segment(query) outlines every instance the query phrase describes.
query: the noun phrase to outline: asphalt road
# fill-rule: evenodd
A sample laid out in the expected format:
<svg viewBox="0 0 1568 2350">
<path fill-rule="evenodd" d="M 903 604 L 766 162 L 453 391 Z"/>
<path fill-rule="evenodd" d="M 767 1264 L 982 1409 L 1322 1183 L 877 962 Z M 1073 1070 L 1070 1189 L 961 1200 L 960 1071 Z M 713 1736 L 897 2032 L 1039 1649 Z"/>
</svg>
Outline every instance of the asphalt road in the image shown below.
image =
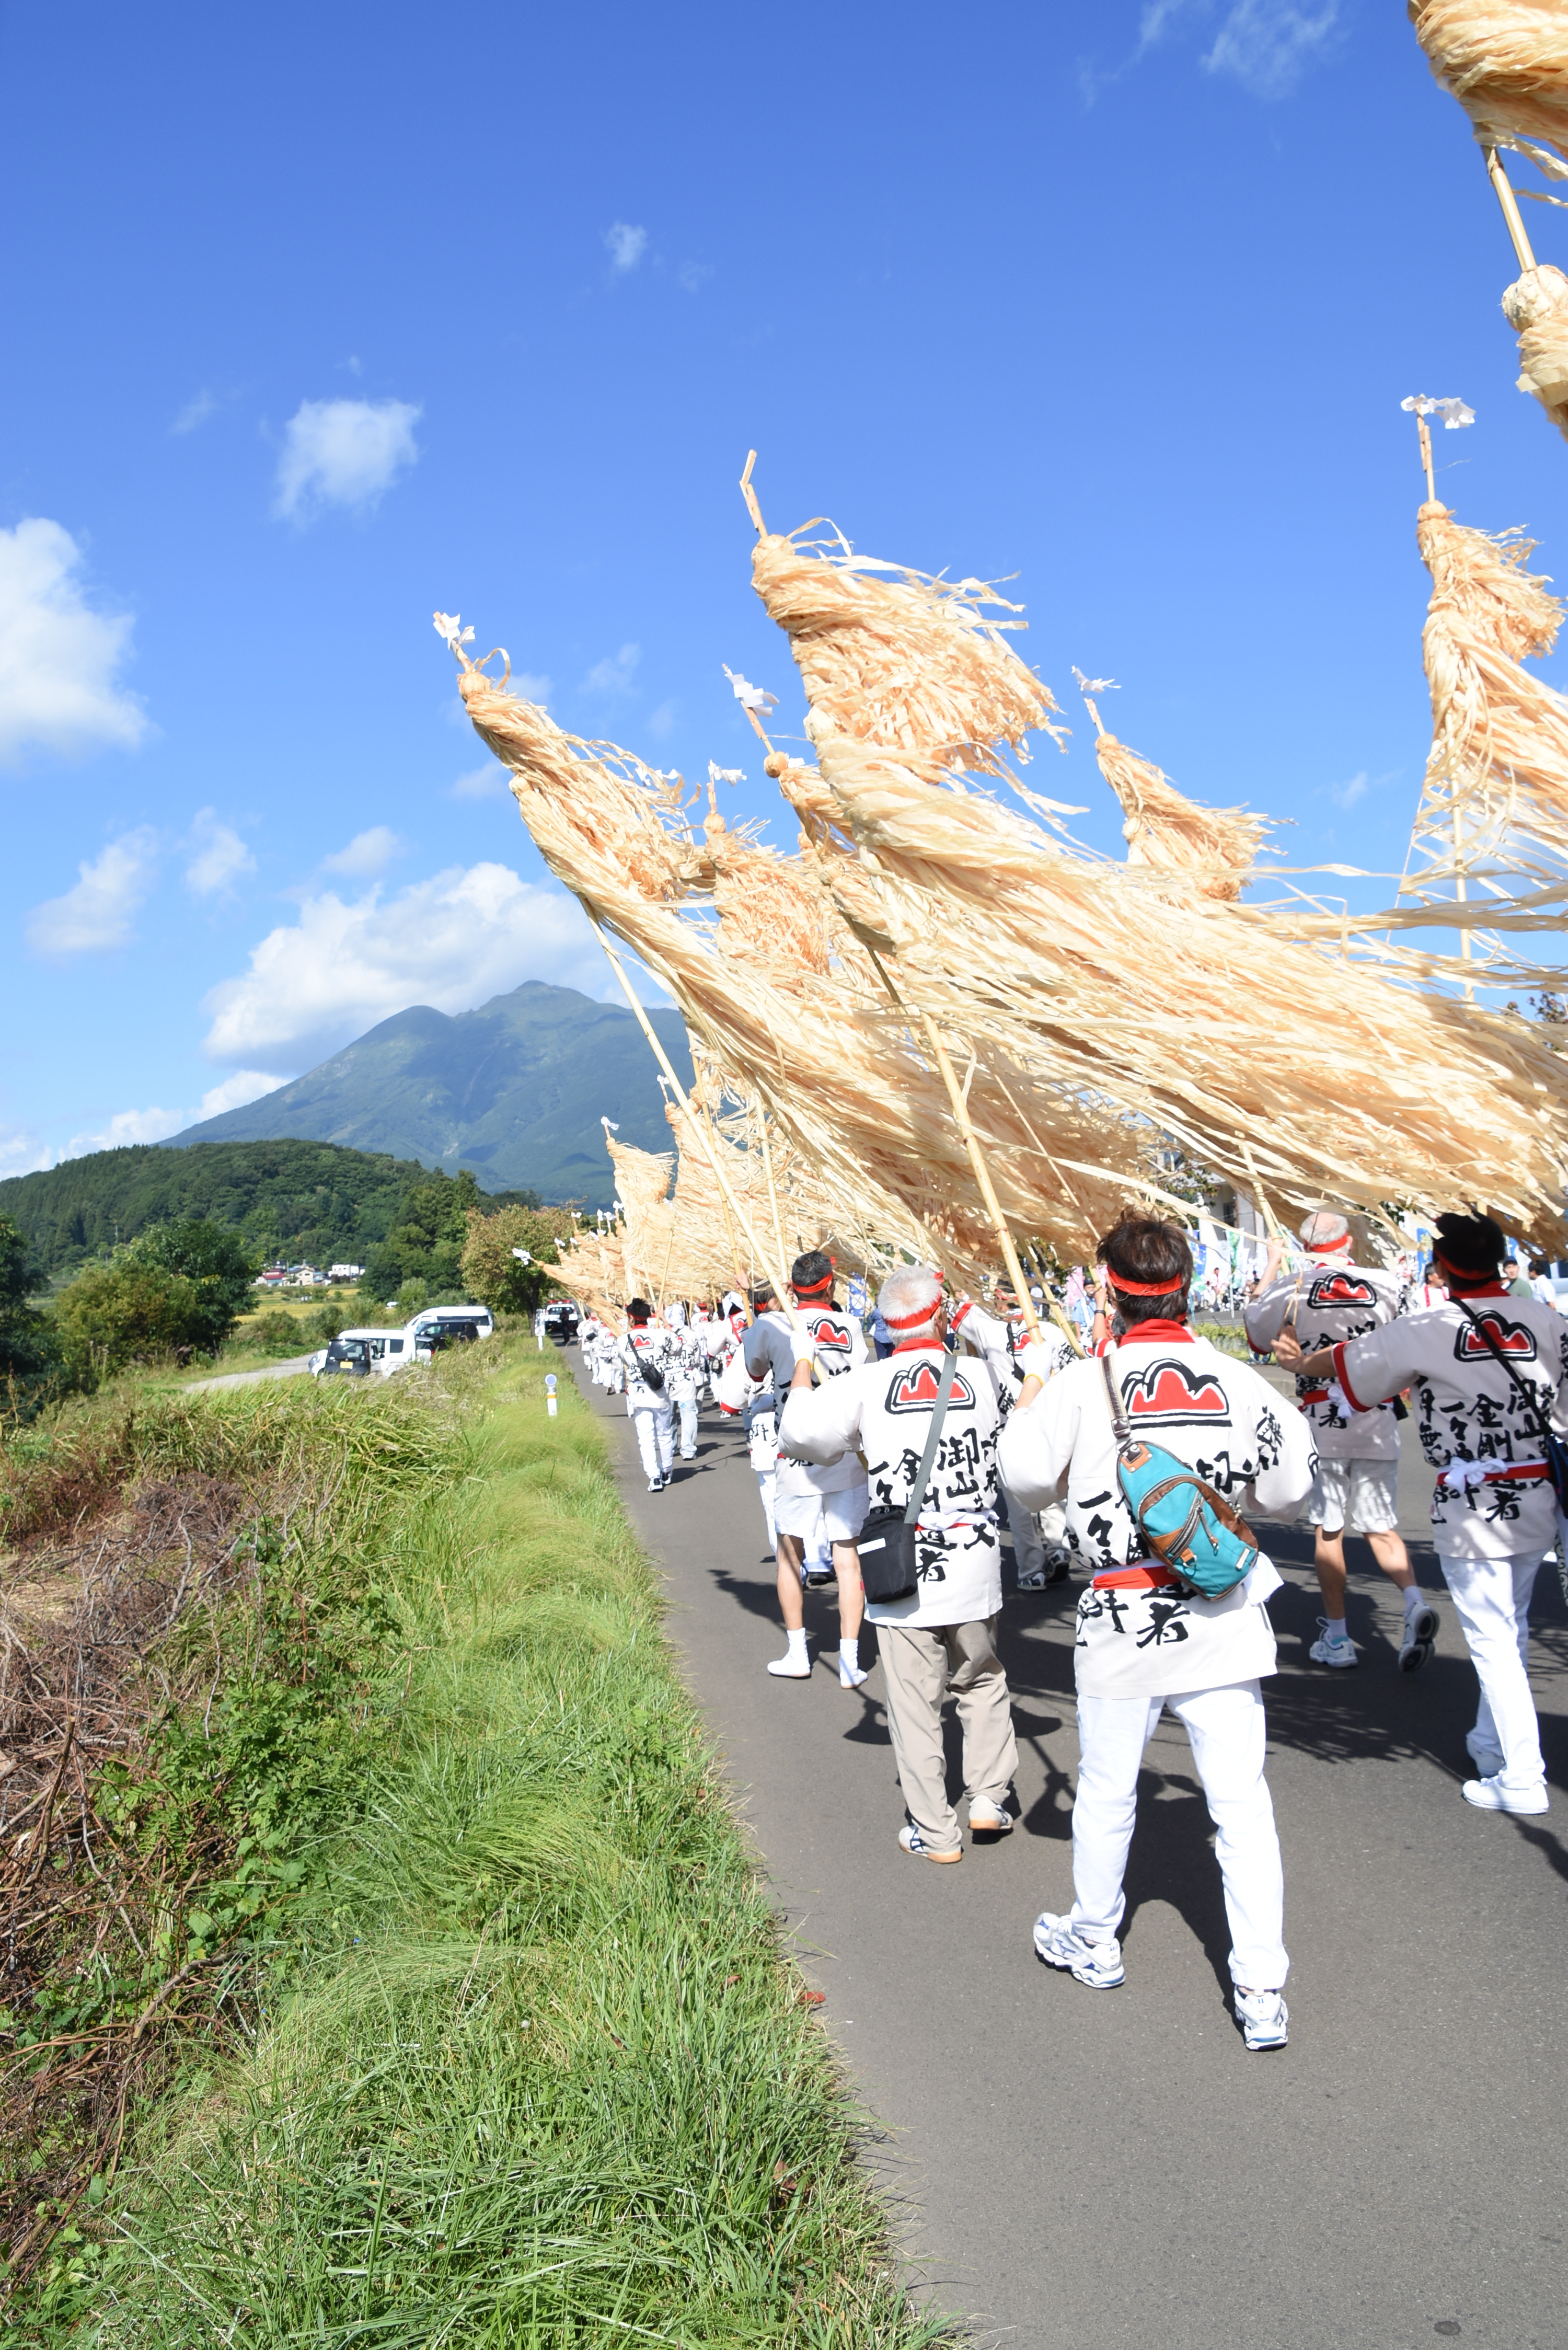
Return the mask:
<svg viewBox="0 0 1568 2350">
<path fill-rule="evenodd" d="M 224 1375 L 190 1383 L 187 1392 L 229 1389 L 264 1381 L 295 1377 L 308 1372 L 311 1357 L 306 1355 L 249 1371 Z"/>
<path fill-rule="evenodd" d="M 1320 1607 L 1305 1530 L 1270 1524 L 1263 1539 L 1287 1583 L 1272 1603 L 1282 1670 L 1269 1687 L 1270 1773 L 1286 1866 L 1291 2046 L 1248 2055 L 1228 2012 L 1227 1932 L 1206 1811 L 1183 1732 L 1167 1719 L 1148 1749 L 1129 1876 L 1125 1988 L 1098 1993 L 1038 1964 L 1029 1937 L 1037 1912 L 1071 1906 L 1070 1810 L 1076 1762 L 1071 1641 L 1077 1586 L 1008 1598 L 1003 1636 L 1021 1752 L 1019 1829 L 947 1870 L 907 1858 L 877 1669 L 855 1694 L 839 1690 L 831 1601 L 806 1597 L 818 1668 L 809 1683 L 774 1681 L 763 1668 L 783 1647 L 756 1486 L 738 1430 L 705 1409 L 698 1458 L 662 1496 L 649 1496 L 624 1409 L 582 1378 L 582 1391 L 607 1421 L 630 1516 L 669 1576 L 670 1632 L 722 1748 L 776 1898 L 867 2106 L 885 2125 L 910 2269 L 940 2307 L 975 2318 L 979 2338 L 1032 2350 L 1415 2350 L 1455 2335 L 1476 2350 L 1561 2350 L 1568 2342 L 1568 2011 L 1564 1899 L 1568 1886 L 1568 1614 L 1552 1568 L 1538 1583 L 1532 1662 L 1554 1809 L 1534 1820 L 1477 1814 L 1459 1798 L 1475 1683 L 1446 1596 L 1438 1656 L 1417 1675 L 1397 1673 L 1398 1600 L 1354 1542 L 1349 1626 L 1363 1652 L 1356 1672 L 1330 1675 L 1304 1661 Z M 1440 1585 L 1424 1534 L 1427 1486 L 1407 1433 L 1399 1503 L 1424 1586 Z"/>
</svg>

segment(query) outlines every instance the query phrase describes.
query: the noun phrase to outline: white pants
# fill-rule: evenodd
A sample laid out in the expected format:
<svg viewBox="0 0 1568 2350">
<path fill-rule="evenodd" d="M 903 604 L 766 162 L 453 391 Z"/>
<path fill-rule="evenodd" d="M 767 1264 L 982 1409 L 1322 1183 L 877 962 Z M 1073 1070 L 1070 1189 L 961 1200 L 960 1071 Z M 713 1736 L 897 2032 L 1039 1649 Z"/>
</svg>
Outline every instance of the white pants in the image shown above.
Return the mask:
<svg viewBox="0 0 1568 2350">
<path fill-rule="evenodd" d="M 776 1553 L 777 1544 L 774 1503 L 776 1481 L 776 1469 L 759 1470 L 756 1473 L 760 1495 L 766 1521 L 768 1547 Z"/>
<path fill-rule="evenodd" d="M 1529 1607 L 1542 1554 L 1533 1550 L 1487 1559 L 1461 1558 L 1438 1551 L 1439 1565 L 1454 1603 L 1481 1688 L 1474 1734 L 1476 1745 L 1492 1748 L 1502 1756 L 1501 1780 L 1508 1788 L 1521 1790 L 1542 1784 L 1544 1769 L 1527 1667 Z"/>
<path fill-rule="evenodd" d="M 680 1419 L 681 1458 L 690 1460 L 695 1457 L 699 1420 L 699 1408 L 696 1397 L 683 1398 L 679 1400 L 678 1408 Z"/>
<path fill-rule="evenodd" d="M 654 1406 L 642 1406 L 628 1412 L 636 1430 L 643 1468 L 649 1480 L 670 1473 L 673 1457 L 673 1413 L 667 1401 Z"/>
<path fill-rule="evenodd" d="M 1229 1962 L 1233 1981 L 1251 1990 L 1273 1990 L 1284 1984 L 1289 1962 L 1282 1942 L 1282 1867 L 1272 1802 L 1264 1776 L 1265 1719 L 1260 1684 L 1253 1680 L 1221 1688 L 1146 1698 L 1080 1697 L 1077 1701 L 1081 1759 L 1073 1817 L 1075 1900 L 1071 1922 L 1093 1940 L 1117 1934 L 1125 1910 L 1124 1877 L 1137 1809 L 1137 1783 L 1145 1747 L 1166 1707 L 1184 1726 L 1217 1835 L 1216 1846 L 1232 1945 Z"/>
<path fill-rule="evenodd" d="M 1017 1571 L 1020 1578 L 1044 1571 L 1045 1555 L 1044 1545 L 1034 1516 L 1026 1510 L 1002 1482 L 999 1481 L 1005 1513 L 1012 1536 Z"/>
</svg>

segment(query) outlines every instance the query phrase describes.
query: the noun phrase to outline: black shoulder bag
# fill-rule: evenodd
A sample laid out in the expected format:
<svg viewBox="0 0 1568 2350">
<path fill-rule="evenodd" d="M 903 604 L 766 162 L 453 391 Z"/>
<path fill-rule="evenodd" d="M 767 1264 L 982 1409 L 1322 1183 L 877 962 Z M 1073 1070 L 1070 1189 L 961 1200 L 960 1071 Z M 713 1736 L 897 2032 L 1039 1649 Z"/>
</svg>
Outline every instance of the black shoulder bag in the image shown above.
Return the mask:
<svg viewBox="0 0 1568 2350">
<path fill-rule="evenodd" d="M 633 1339 L 630 1344 L 632 1357 L 639 1378 L 651 1391 L 662 1395 L 666 1383 L 664 1371 L 657 1366 L 644 1361 Z"/>
<path fill-rule="evenodd" d="M 915 1592 L 918 1583 L 917 1523 L 937 1452 L 956 1368 L 956 1351 L 946 1349 L 940 1388 L 919 1465 L 906 1508 L 886 1507 L 870 1511 L 857 1542 L 866 1599 L 877 1603 L 891 1602 Z"/>
<path fill-rule="evenodd" d="M 1525 1386 L 1496 1342 L 1484 1319 L 1476 1317 L 1464 1299 L 1455 1296 L 1453 1301 L 1466 1315 L 1492 1357 L 1503 1368 L 1515 1392 L 1532 1417 L 1560 1513 L 1568 1514 L 1568 1443 L 1553 1434 L 1532 1393 Z"/>
</svg>

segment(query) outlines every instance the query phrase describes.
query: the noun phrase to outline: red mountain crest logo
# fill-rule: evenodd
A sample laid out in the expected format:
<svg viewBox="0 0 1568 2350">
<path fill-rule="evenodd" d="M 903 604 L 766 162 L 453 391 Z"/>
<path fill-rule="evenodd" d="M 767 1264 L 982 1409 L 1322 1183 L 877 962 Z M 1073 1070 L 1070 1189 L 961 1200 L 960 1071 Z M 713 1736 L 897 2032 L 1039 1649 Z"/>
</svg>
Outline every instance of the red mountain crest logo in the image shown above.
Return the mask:
<svg viewBox="0 0 1568 2350">
<path fill-rule="evenodd" d="M 898 1374 L 888 1390 L 886 1408 L 889 1412 L 927 1411 L 935 1407 L 940 1396 L 940 1367 L 923 1360 Z M 949 1412 L 974 1409 L 974 1391 L 961 1372 L 955 1372 L 950 1391 L 948 1406 Z"/>
<path fill-rule="evenodd" d="M 1314 1280 L 1308 1293 L 1308 1307 L 1376 1306 L 1379 1300 L 1375 1284 L 1352 1273 L 1337 1272 Z"/>
<path fill-rule="evenodd" d="M 1501 1314 L 1490 1312 L 1479 1315 L 1474 1325 L 1467 1317 L 1459 1331 L 1456 1347 L 1457 1360 L 1492 1359 L 1491 1352 L 1480 1333 L 1485 1328 L 1494 1345 L 1505 1357 L 1517 1361 L 1534 1361 L 1538 1356 L 1534 1335 L 1527 1325 L 1507 1319 Z"/>
<path fill-rule="evenodd" d="M 1211 1373 L 1172 1358 L 1161 1358 L 1147 1366 L 1133 1378 L 1123 1381 L 1123 1395 L 1129 1420 L 1143 1426 L 1189 1422 L 1210 1423 L 1230 1419 L 1229 1402 L 1220 1383 Z"/>
<path fill-rule="evenodd" d="M 826 1349 L 848 1352 L 852 1349 L 852 1338 L 849 1326 L 842 1320 L 832 1318 L 825 1315 L 816 1319 L 814 1328 L 814 1344 L 818 1350 Z"/>
</svg>

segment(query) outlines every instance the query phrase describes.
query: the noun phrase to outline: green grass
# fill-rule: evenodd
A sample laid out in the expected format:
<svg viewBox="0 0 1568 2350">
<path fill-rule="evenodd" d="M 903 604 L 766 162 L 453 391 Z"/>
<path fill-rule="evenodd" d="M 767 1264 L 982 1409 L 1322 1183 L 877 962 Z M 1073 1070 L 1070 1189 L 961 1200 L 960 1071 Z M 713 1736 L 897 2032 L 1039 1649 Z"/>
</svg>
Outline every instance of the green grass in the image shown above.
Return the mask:
<svg viewBox="0 0 1568 2350">
<path fill-rule="evenodd" d="M 792 1969 L 659 1628 L 657 1591 L 606 1472 L 597 1426 L 569 1389 L 555 1421 L 543 1411 L 544 1362 L 527 1341 L 504 1341 L 369 1395 L 295 1398 L 287 1387 L 158 1404 L 160 1458 L 232 1461 L 242 1444 L 359 1443 L 374 1473 L 345 1481 L 344 1495 L 389 1624 L 375 1670 L 358 1680 L 358 1788 L 291 1916 L 291 1963 L 264 1975 L 252 2050 L 240 2060 L 199 2062 L 140 2124 L 136 2155 L 54 2262 L 55 2339 L 136 2350 L 305 2345 L 524 2349 L 654 2341 L 686 2345 L 916 2345 L 938 2330 L 911 2311 L 891 2270 L 884 2215 L 857 2155 L 861 2128 Z M 373 1497 L 388 1473 L 403 1494 L 391 1508 Z"/>
</svg>

